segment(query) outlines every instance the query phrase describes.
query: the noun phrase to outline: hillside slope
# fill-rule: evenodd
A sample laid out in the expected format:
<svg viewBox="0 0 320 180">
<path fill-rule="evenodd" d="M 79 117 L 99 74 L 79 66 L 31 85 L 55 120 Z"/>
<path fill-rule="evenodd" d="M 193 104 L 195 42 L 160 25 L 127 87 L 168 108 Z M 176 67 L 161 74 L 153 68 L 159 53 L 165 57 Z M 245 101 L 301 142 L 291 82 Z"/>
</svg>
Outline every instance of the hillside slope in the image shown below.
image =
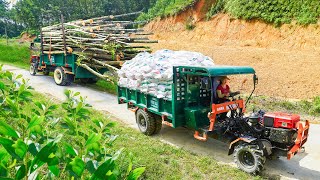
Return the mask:
<svg viewBox="0 0 320 180">
<path fill-rule="evenodd" d="M 153 45 L 154 50 L 166 48 L 177 50 L 183 50 L 198 51 L 212 57 L 217 64 L 236 65 L 249 65 L 255 68 L 260 78 L 260 82 L 257 94 L 298 99 L 309 99 L 320 94 L 320 34 L 320 28 L 316 25 L 310 25 L 305 27 L 293 24 L 277 27 L 258 21 L 246 21 L 231 18 L 228 14 L 218 14 L 208 21 L 203 21 L 200 17 L 204 15 L 199 8 L 205 0 L 200 0 L 195 6 L 176 16 L 163 19 L 154 20 L 145 27 L 146 30 L 154 32 L 153 38 L 161 41 L 157 44 Z M 191 17 L 196 27 L 192 30 L 187 30 L 186 25 L 189 21 Z"/>
</svg>

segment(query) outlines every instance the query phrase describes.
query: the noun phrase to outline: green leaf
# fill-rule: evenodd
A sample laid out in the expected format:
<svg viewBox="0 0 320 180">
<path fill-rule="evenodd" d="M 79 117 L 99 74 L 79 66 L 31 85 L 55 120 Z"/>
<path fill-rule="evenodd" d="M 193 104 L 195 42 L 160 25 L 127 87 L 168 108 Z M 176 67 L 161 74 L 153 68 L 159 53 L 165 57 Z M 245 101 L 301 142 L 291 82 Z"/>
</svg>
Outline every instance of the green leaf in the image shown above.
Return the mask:
<svg viewBox="0 0 320 180">
<path fill-rule="evenodd" d="M 42 134 L 43 132 L 42 133 L 42 129 L 41 125 L 44 120 L 44 117 L 42 116 L 38 117 L 40 116 L 33 116 L 28 126 L 28 129 L 33 133 Z"/>
<path fill-rule="evenodd" d="M 56 105 L 52 105 L 47 109 L 50 110 L 55 110 L 60 106 Z"/>
<path fill-rule="evenodd" d="M 96 133 L 92 133 L 92 135 L 91 133 L 87 141 L 86 142 L 86 146 L 99 141 L 101 139 L 102 135 L 99 133 L 100 134 Z"/>
<path fill-rule="evenodd" d="M 18 79 L 22 78 L 22 74 L 18 74 L 20 75 L 16 76 L 16 79 Z"/>
<path fill-rule="evenodd" d="M 46 109 L 45 105 L 37 101 L 38 102 L 34 102 L 35 105 L 40 109 L 44 111 Z"/>
<path fill-rule="evenodd" d="M 77 156 L 78 154 L 76 150 L 72 147 L 73 146 L 68 143 L 65 143 L 64 146 L 66 150 L 66 153 L 73 156 Z"/>
<path fill-rule="evenodd" d="M 76 175 L 80 177 L 82 174 L 85 168 L 85 164 L 81 158 L 77 157 L 75 157 L 70 163 L 72 170 Z"/>
<path fill-rule="evenodd" d="M 108 142 L 108 145 L 111 146 L 116 139 L 117 139 L 118 135 L 112 135 Z"/>
<path fill-rule="evenodd" d="M 125 148 L 122 148 L 116 152 L 113 156 L 112 158 L 113 160 L 117 160 L 124 149 Z"/>
<path fill-rule="evenodd" d="M 19 138 L 19 136 L 15 130 L 3 120 L 0 120 L 0 134 L 7 136 L 9 136 L 15 138 Z"/>
<path fill-rule="evenodd" d="M 23 179 L 27 174 L 26 168 L 25 165 L 24 165 L 20 166 L 20 167 L 17 172 L 15 178 L 16 179 Z"/>
<path fill-rule="evenodd" d="M 130 172 L 129 177 L 128 175 L 127 180 L 136 180 L 144 173 L 146 168 L 144 167 L 139 167 L 141 168 L 137 168 Z"/>
<path fill-rule="evenodd" d="M 34 116 L 33 116 L 28 126 L 28 129 L 32 129 L 34 127 L 39 125 L 44 121 L 44 117 Z"/>
<path fill-rule="evenodd" d="M 93 174 L 91 177 L 91 180 L 105 179 L 109 179 L 113 178 L 114 180 L 115 176 L 112 172 L 113 172 L 115 168 L 115 164 L 113 160 L 111 159 L 113 158 L 111 158 L 107 159 L 103 164 L 101 164 Z"/>
<path fill-rule="evenodd" d="M 33 143 L 29 144 L 29 146 L 28 151 L 34 156 L 36 156 L 37 152 L 38 154 L 38 149 L 34 143 Z"/>
<path fill-rule="evenodd" d="M 92 133 L 88 138 L 88 140 L 87 140 L 85 145 L 90 152 L 90 150 L 94 150 L 98 151 L 100 149 L 100 145 L 99 140 L 101 139 L 102 135 L 103 134 Z"/>
<path fill-rule="evenodd" d="M 49 143 L 40 150 L 38 154 L 37 154 L 32 162 L 31 167 L 31 173 L 33 172 L 40 167 L 45 163 L 47 163 L 51 165 L 55 165 L 59 162 L 58 161 L 57 157 L 52 157 L 52 153 L 53 155 L 57 150 L 58 149 L 57 145 L 55 141 L 53 141 Z"/>
<path fill-rule="evenodd" d="M 0 137 L 0 143 L 13 158 L 21 160 L 19 159 L 21 159 L 20 156 L 15 153 L 15 149 L 13 147 L 14 142 L 11 140 L 4 138 Z"/>
<path fill-rule="evenodd" d="M 49 168 L 50 172 L 54 174 L 54 175 L 58 177 L 60 173 L 60 170 L 57 165 L 53 165 L 55 166 L 49 166 Z"/>
<path fill-rule="evenodd" d="M 92 160 L 91 160 L 87 162 L 86 165 L 86 169 L 92 174 L 96 171 L 96 167 Z"/>
<path fill-rule="evenodd" d="M 80 94 L 80 92 L 77 92 L 73 95 L 75 96 L 79 96 Z"/>
<path fill-rule="evenodd" d="M 18 156 L 19 154 L 19 156 L 22 160 L 27 152 L 28 148 L 28 146 L 20 139 L 19 139 L 11 146 L 15 149 L 15 152 Z"/>
<path fill-rule="evenodd" d="M 5 89 L 5 84 L 2 82 L 0 82 L 0 89 L 3 90 Z"/>
</svg>

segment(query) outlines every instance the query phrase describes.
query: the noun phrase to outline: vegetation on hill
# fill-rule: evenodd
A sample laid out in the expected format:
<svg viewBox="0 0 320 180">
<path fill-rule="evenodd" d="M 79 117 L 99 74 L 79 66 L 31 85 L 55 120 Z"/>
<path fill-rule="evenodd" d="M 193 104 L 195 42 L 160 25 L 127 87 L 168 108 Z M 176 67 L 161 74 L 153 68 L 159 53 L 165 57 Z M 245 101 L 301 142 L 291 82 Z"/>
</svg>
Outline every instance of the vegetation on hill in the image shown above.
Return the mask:
<svg viewBox="0 0 320 180">
<path fill-rule="evenodd" d="M 156 17 L 165 17 L 174 15 L 184 10 L 189 6 L 195 3 L 197 1 L 195 0 L 158 0 L 160 1 L 156 1 L 155 5 L 148 10 L 148 12 L 144 13 L 138 17 L 138 20 L 146 20 L 148 21 L 153 19 Z"/>
<path fill-rule="evenodd" d="M 320 1 L 316 0 L 306 0 L 302 1 L 298 0 L 268 0 L 264 1 L 248 0 L 217 0 L 210 10 L 207 15 L 211 17 L 217 13 L 223 11 L 229 13 L 236 18 L 239 18 L 247 20 L 258 19 L 262 20 L 266 22 L 278 25 L 282 24 L 291 23 L 293 20 L 303 25 L 318 23 L 317 22 L 320 16 Z"/>
<path fill-rule="evenodd" d="M 303 25 L 318 23 L 317 22 L 320 16 L 320 1 L 314 0 L 306 0 L 302 1 L 294 0 L 267 0 L 263 1 L 249 0 L 217 0 L 212 6 L 210 10 L 207 13 L 207 17 L 210 18 L 216 14 L 220 12 L 225 12 L 231 14 L 233 17 L 247 20 L 258 19 L 262 20 L 266 22 L 278 25 L 288 23 L 295 21 Z M 141 20 L 150 20 L 156 17 L 164 17 L 173 15 L 177 14 L 183 10 L 187 7 L 191 6 L 198 1 L 192 0 L 161 0 L 156 2 L 154 6 L 150 8 L 148 12 L 141 15 L 138 19 Z"/>
</svg>

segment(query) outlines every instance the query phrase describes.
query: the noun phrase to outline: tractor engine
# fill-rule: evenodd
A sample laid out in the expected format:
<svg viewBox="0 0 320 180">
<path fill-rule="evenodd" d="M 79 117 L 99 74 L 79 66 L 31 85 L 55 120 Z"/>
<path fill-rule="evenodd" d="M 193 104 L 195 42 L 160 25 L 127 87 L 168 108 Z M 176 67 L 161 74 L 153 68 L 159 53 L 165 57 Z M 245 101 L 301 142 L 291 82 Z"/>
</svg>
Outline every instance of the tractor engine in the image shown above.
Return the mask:
<svg viewBox="0 0 320 180">
<path fill-rule="evenodd" d="M 279 147 L 281 147 L 285 148 L 292 145 L 296 139 L 297 135 L 296 122 L 297 124 L 300 120 L 300 116 L 299 115 L 291 114 L 277 112 L 275 113 L 270 113 L 264 114 L 262 121 L 262 122 L 264 126 L 264 132 L 263 136 L 268 139 L 272 142 Z"/>
</svg>

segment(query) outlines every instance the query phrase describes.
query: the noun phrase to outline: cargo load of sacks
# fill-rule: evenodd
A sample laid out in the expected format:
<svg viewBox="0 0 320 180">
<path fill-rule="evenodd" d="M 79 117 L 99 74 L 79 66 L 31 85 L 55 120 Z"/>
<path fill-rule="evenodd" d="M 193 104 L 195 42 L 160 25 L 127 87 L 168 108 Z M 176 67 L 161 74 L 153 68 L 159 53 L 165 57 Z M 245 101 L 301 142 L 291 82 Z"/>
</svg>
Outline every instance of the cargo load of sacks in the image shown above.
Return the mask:
<svg viewBox="0 0 320 180">
<path fill-rule="evenodd" d="M 139 90 L 144 93 L 153 95 L 159 98 L 163 98 L 168 100 L 172 99 L 173 68 L 173 66 L 204 66 L 202 67 L 214 66 L 214 63 L 212 59 L 200 53 L 195 52 L 163 50 L 160 50 L 152 54 L 146 52 L 138 54 L 137 56 L 130 61 L 127 61 L 118 72 L 119 80 L 118 85 L 121 87 L 126 87 L 135 90 Z"/>
</svg>

